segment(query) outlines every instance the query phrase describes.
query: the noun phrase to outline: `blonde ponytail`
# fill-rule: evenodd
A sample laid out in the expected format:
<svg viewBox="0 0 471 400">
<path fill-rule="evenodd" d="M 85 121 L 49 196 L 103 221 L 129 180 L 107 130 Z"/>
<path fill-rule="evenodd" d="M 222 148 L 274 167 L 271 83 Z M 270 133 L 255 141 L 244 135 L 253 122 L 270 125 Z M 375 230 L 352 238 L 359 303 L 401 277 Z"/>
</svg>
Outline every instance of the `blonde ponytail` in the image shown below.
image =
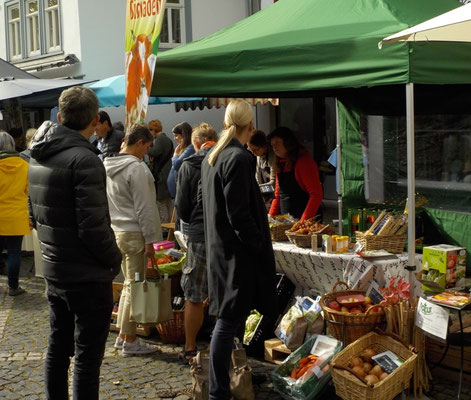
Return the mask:
<svg viewBox="0 0 471 400">
<path fill-rule="evenodd" d="M 252 108 L 249 103 L 241 99 L 237 99 L 230 102 L 226 109 L 224 123 L 227 128 L 222 132 L 219 140 L 210 153 L 208 159 L 208 163 L 213 167 L 219 154 L 229 143 L 236 135 L 238 131 L 242 130 L 247 126 L 248 126 L 253 119 L 253 113 Z"/>
</svg>

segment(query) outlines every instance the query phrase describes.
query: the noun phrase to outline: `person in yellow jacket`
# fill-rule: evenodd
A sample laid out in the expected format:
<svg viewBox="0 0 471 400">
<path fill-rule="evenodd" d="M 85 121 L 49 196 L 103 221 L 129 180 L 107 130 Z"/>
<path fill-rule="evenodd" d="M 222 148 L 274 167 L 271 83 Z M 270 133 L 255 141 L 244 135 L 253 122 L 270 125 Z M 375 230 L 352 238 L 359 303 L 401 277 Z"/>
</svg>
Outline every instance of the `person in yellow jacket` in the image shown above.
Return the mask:
<svg viewBox="0 0 471 400">
<path fill-rule="evenodd" d="M 30 232 L 30 228 L 27 203 L 28 193 L 28 163 L 19 157 L 19 153 L 15 151 L 15 143 L 13 137 L 4 131 L 0 131 L 0 249 L 6 249 L 8 256 L 7 262 L 8 284 L 9 288 L 8 295 L 15 296 L 23 293 L 26 291 L 19 286 L 19 276 L 21 261 L 21 248 L 23 236 Z"/>
</svg>

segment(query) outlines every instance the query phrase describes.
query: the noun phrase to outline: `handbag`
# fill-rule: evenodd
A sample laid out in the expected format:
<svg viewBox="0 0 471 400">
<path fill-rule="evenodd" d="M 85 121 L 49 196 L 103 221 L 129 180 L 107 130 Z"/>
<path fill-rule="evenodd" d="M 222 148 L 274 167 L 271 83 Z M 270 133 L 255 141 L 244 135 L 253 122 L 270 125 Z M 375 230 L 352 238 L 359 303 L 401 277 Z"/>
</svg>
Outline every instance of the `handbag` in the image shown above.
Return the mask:
<svg viewBox="0 0 471 400">
<path fill-rule="evenodd" d="M 254 400 L 255 398 L 252 382 L 252 369 L 248 364 L 248 360 L 246 354 L 245 349 L 234 349 L 231 356 L 231 363 L 229 371 L 231 393 L 237 400 Z M 190 360 L 190 371 L 192 382 L 192 399 L 197 400 L 208 400 L 209 396 L 209 350 L 205 350 L 197 353 L 195 357 Z"/>
<path fill-rule="evenodd" d="M 148 323 L 158 323 L 173 319 L 173 312 L 171 302 L 171 280 L 167 279 L 162 279 L 155 281 L 145 281 L 131 283 L 131 319 L 141 324 Z"/>
</svg>

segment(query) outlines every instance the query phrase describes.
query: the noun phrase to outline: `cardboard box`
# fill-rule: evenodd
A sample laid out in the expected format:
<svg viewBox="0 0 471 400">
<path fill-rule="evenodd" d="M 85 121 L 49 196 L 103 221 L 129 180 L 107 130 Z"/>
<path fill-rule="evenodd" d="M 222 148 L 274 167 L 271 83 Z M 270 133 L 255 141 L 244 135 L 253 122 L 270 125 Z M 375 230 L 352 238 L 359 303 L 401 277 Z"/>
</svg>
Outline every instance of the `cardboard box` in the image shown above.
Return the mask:
<svg viewBox="0 0 471 400">
<path fill-rule="evenodd" d="M 457 290 L 461 290 L 465 288 L 466 261 L 466 248 L 443 244 L 439 245 L 429 246 L 423 247 L 422 268 L 423 272 L 420 280 L 423 284 L 421 289 L 431 291 L 442 291 L 448 288 L 452 288 Z"/>
</svg>

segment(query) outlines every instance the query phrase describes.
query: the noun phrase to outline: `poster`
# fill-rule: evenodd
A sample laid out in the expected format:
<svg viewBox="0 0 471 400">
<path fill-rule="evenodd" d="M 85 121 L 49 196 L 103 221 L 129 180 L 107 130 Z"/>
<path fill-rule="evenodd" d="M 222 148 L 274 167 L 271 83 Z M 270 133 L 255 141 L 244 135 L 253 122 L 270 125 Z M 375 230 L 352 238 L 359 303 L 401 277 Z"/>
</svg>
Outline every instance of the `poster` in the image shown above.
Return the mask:
<svg viewBox="0 0 471 400">
<path fill-rule="evenodd" d="M 132 123 L 139 122 L 143 123 L 145 120 L 157 55 L 162 24 L 164 16 L 166 0 L 127 0 L 126 7 L 125 50 L 125 96 L 126 118 L 125 129 L 127 130 Z"/>
<path fill-rule="evenodd" d="M 417 309 L 416 318 L 416 325 L 424 331 L 428 333 L 443 339 L 446 340 L 448 328 L 449 310 L 426 300 L 420 297 Z"/>
</svg>

